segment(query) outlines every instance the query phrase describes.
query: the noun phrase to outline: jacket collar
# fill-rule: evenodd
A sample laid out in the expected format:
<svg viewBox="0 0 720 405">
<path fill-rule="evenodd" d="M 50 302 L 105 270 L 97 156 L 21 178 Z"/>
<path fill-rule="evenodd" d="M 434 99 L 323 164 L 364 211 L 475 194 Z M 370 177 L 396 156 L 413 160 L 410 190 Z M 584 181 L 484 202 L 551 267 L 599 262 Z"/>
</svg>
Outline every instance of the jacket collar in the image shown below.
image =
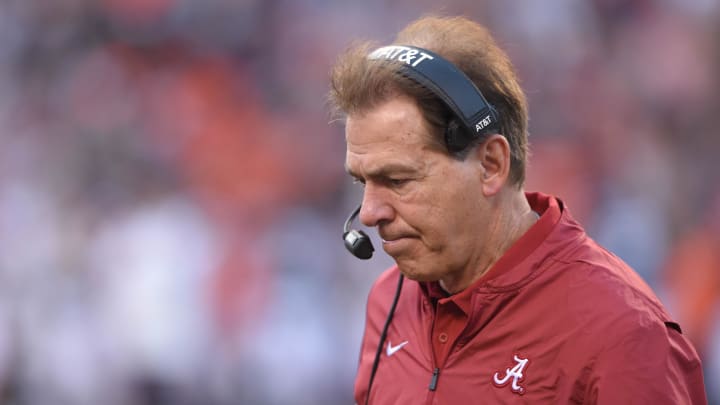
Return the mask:
<svg viewBox="0 0 720 405">
<path fill-rule="evenodd" d="M 466 289 L 449 297 L 437 282 L 427 282 L 421 283 L 421 289 L 426 296 L 433 299 L 447 301 L 453 301 L 468 316 L 472 311 L 472 299 L 476 292 L 491 292 L 495 293 L 517 289 L 531 280 L 535 277 L 535 271 L 539 266 L 540 258 L 530 258 L 539 246 L 545 242 L 563 215 L 565 210 L 562 201 L 554 197 L 539 193 L 526 193 L 526 197 L 533 211 L 541 215 L 537 222 L 511 246 L 491 268 L 488 272 Z"/>
</svg>

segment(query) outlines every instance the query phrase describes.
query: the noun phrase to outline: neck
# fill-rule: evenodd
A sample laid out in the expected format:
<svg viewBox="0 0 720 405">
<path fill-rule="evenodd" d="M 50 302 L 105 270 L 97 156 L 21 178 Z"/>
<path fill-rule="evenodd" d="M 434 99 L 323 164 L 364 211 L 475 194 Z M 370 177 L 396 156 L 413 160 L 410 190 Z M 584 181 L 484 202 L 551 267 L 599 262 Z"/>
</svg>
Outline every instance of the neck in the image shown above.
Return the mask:
<svg viewBox="0 0 720 405">
<path fill-rule="evenodd" d="M 482 240 L 476 256 L 463 270 L 456 275 L 449 276 L 439 281 L 441 287 L 450 294 L 454 294 L 463 290 L 468 287 L 487 273 L 490 269 L 519 238 L 537 221 L 538 217 L 532 210 L 522 190 L 512 189 L 498 195 L 489 208 L 489 217 L 491 221 L 485 231 L 486 238 Z"/>
</svg>

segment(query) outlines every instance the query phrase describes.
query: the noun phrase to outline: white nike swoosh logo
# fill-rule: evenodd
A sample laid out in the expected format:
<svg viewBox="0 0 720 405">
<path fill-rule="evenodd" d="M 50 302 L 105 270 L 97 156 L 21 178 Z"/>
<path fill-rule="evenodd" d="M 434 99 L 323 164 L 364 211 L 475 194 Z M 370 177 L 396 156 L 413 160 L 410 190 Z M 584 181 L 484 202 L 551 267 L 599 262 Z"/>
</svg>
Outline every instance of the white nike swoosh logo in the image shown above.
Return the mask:
<svg viewBox="0 0 720 405">
<path fill-rule="evenodd" d="M 386 352 L 387 356 L 391 356 L 399 350 L 409 342 L 405 341 L 395 346 L 392 346 L 390 341 L 388 341 L 388 344 Z"/>
</svg>

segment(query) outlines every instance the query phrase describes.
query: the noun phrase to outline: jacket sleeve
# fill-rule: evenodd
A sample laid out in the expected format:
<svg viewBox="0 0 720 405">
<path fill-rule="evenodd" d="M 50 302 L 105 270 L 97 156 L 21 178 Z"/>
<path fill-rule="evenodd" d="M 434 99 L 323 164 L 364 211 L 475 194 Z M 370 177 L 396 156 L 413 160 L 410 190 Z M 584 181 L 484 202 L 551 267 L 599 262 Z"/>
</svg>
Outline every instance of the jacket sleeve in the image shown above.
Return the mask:
<svg viewBox="0 0 720 405">
<path fill-rule="evenodd" d="M 644 325 L 636 325 L 629 332 L 625 332 L 608 342 L 608 346 L 597 357 L 585 396 L 585 403 L 602 405 L 609 404 L 651 404 L 656 405 L 669 404 L 707 404 L 701 364 L 698 354 L 677 325 L 671 322 L 650 322 Z"/>
</svg>

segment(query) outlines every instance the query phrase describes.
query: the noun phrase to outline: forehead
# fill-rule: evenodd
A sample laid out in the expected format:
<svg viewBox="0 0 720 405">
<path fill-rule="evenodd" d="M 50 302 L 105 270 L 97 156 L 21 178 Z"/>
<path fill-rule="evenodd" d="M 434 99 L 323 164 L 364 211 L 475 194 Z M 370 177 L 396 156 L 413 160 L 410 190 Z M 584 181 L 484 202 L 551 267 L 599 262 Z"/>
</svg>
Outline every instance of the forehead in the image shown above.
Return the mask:
<svg viewBox="0 0 720 405">
<path fill-rule="evenodd" d="M 350 172 L 371 171 L 379 166 L 390 165 L 397 166 L 403 164 L 411 166 L 419 166 L 425 153 L 439 150 L 441 146 L 433 137 L 432 129 L 423 116 L 417 105 L 412 99 L 405 97 L 397 97 L 382 103 L 364 112 L 349 115 L 346 122 L 346 140 L 347 144 L 346 165 Z"/>
</svg>

